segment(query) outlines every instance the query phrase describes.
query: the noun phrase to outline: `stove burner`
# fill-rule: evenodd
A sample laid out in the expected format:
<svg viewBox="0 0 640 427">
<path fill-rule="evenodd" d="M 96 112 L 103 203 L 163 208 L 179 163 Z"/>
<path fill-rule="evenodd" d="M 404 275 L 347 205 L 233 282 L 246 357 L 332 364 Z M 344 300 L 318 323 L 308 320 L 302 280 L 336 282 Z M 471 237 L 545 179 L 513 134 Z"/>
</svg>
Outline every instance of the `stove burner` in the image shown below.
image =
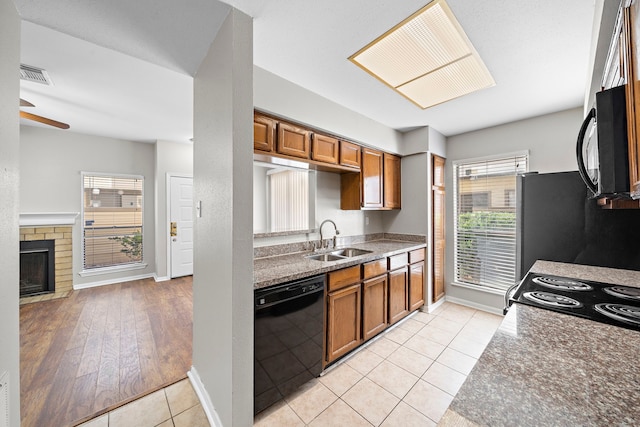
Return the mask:
<svg viewBox="0 0 640 427">
<path fill-rule="evenodd" d="M 612 319 L 627 323 L 634 325 L 640 325 L 640 307 L 630 306 L 621 304 L 609 303 L 595 304 L 595 310 L 604 315 Z"/>
<path fill-rule="evenodd" d="M 533 291 L 535 292 L 526 292 L 521 295 L 526 298 L 533 302 L 543 305 L 552 307 L 563 308 L 578 308 L 582 307 L 582 304 L 574 299 L 561 295 L 545 292 Z"/>
<path fill-rule="evenodd" d="M 636 288 L 621 286 L 614 286 L 612 287 L 608 287 L 603 289 L 603 291 L 613 296 L 621 298 L 633 300 L 640 301 L 640 288 Z"/>
<path fill-rule="evenodd" d="M 550 277 L 544 276 L 535 277 L 531 280 L 536 283 L 543 286 L 550 288 L 566 290 L 573 291 L 589 291 L 593 290 L 593 287 L 585 283 L 565 278 Z"/>
</svg>

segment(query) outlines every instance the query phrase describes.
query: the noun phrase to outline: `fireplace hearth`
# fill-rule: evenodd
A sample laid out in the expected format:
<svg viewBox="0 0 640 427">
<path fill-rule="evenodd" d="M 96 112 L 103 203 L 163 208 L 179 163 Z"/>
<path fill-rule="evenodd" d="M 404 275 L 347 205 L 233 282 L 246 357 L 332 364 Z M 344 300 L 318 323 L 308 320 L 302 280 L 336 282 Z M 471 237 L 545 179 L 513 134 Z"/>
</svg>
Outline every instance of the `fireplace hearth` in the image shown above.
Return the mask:
<svg viewBox="0 0 640 427">
<path fill-rule="evenodd" d="M 19 291 L 20 297 L 31 296 L 55 292 L 55 240 L 20 241 L 20 280 Z"/>
</svg>

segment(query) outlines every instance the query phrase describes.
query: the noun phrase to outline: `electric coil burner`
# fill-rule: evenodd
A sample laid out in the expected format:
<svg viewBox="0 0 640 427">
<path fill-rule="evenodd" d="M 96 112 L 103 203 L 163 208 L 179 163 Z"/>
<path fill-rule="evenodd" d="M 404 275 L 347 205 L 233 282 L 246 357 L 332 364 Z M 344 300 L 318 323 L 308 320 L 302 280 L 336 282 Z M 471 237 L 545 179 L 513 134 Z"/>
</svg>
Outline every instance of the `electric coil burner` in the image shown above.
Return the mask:
<svg viewBox="0 0 640 427">
<path fill-rule="evenodd" d="M 623 327 L 640 331 L 640 288 L 608 284 L 577 279 L 532 273 L 528 273 L 513 293 L 506 293 L 509 299 L 505 311 L 514 302 L 551 310 L 600 322 Z"/>
</svg>

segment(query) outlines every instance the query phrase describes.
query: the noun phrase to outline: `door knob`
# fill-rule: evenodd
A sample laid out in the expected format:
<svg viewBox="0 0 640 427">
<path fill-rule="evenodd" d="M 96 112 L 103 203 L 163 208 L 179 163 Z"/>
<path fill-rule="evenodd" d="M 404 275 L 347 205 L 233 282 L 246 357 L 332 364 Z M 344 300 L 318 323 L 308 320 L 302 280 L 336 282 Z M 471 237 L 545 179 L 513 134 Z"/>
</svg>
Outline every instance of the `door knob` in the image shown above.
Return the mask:
<svg viewBox="0 0 640 427">
<path fill-rule="evenodd" d="M 173 236 L 177 236 L 177 222 L 171 222 L 170 225 L 170 235 Z"/>
</svg>

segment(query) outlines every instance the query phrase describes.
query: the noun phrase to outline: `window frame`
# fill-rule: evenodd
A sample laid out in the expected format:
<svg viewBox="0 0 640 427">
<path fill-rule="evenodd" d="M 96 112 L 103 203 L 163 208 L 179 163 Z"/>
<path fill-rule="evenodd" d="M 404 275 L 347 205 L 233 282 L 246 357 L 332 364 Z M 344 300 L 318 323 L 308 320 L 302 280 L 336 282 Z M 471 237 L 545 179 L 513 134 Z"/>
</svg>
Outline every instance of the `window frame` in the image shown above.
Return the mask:
<svg viewBox="0 0 640 427">
<path fill-rule="evenodd" d="M 81 171 L 80 188 L 80 203 L 81 207 L 80 216 L 81 223 L 80 224 L 81 229 L 80 236 L 80 248 L 81 268 L 78 274 L 82 277 L 92 276 L 123 271 L 137 270 L 146 268 L 148 264 L 145 260 L 145 214 L 146 210 L 145 203 L 145 179 L 144 175 Z M 139 180 L 142 181 L 140 200 L 141 211 L 142 251 L 140 261 L 127 262 L 109 266 L 90 268 L 86 268 L 85 261 L 85 204 L 84 197 L 85 189 L 84 185 L 85 177 L 100 177 Z"/>
<path fill-rule="evenodd" d="M 459 168 L 469 164 L 485 162 L 502 161 L 513 158 L 523 157 L 525 162 L 524 171 L 515 171 L 514 176 L 529 171 L 529 150 L 522 151 L 512 152 L 481 157 L 457 160 L 452 162 L 453 198 L 452 208 L 453 220 L 453 272 L 452 285 L 459 286 L 493 294 L 504 295 L 508 285 L 492 286 L 488 284 L 467 282 L 459 279 L 459 250 L 458 246 L 459 232 L 458 228 L 459 214 L 459 202 L 458 198 L 467 193 L 461 192 L 459 181 L 460 175 L 458 172 Z M 518 221 L 517 206 L 514 206 L 515 224 Z M 514 247 L 513 257 L 515 267 L 517 248 Z M 485 174 L 481 176 L 490 176 L 490 174 Z M 505 204 L 504 208 L 511 208 Z M 516 233 L 516 224 L 513 229 Z M 516 192 L 514 187 L 514 193 Z"/>
</svg>

